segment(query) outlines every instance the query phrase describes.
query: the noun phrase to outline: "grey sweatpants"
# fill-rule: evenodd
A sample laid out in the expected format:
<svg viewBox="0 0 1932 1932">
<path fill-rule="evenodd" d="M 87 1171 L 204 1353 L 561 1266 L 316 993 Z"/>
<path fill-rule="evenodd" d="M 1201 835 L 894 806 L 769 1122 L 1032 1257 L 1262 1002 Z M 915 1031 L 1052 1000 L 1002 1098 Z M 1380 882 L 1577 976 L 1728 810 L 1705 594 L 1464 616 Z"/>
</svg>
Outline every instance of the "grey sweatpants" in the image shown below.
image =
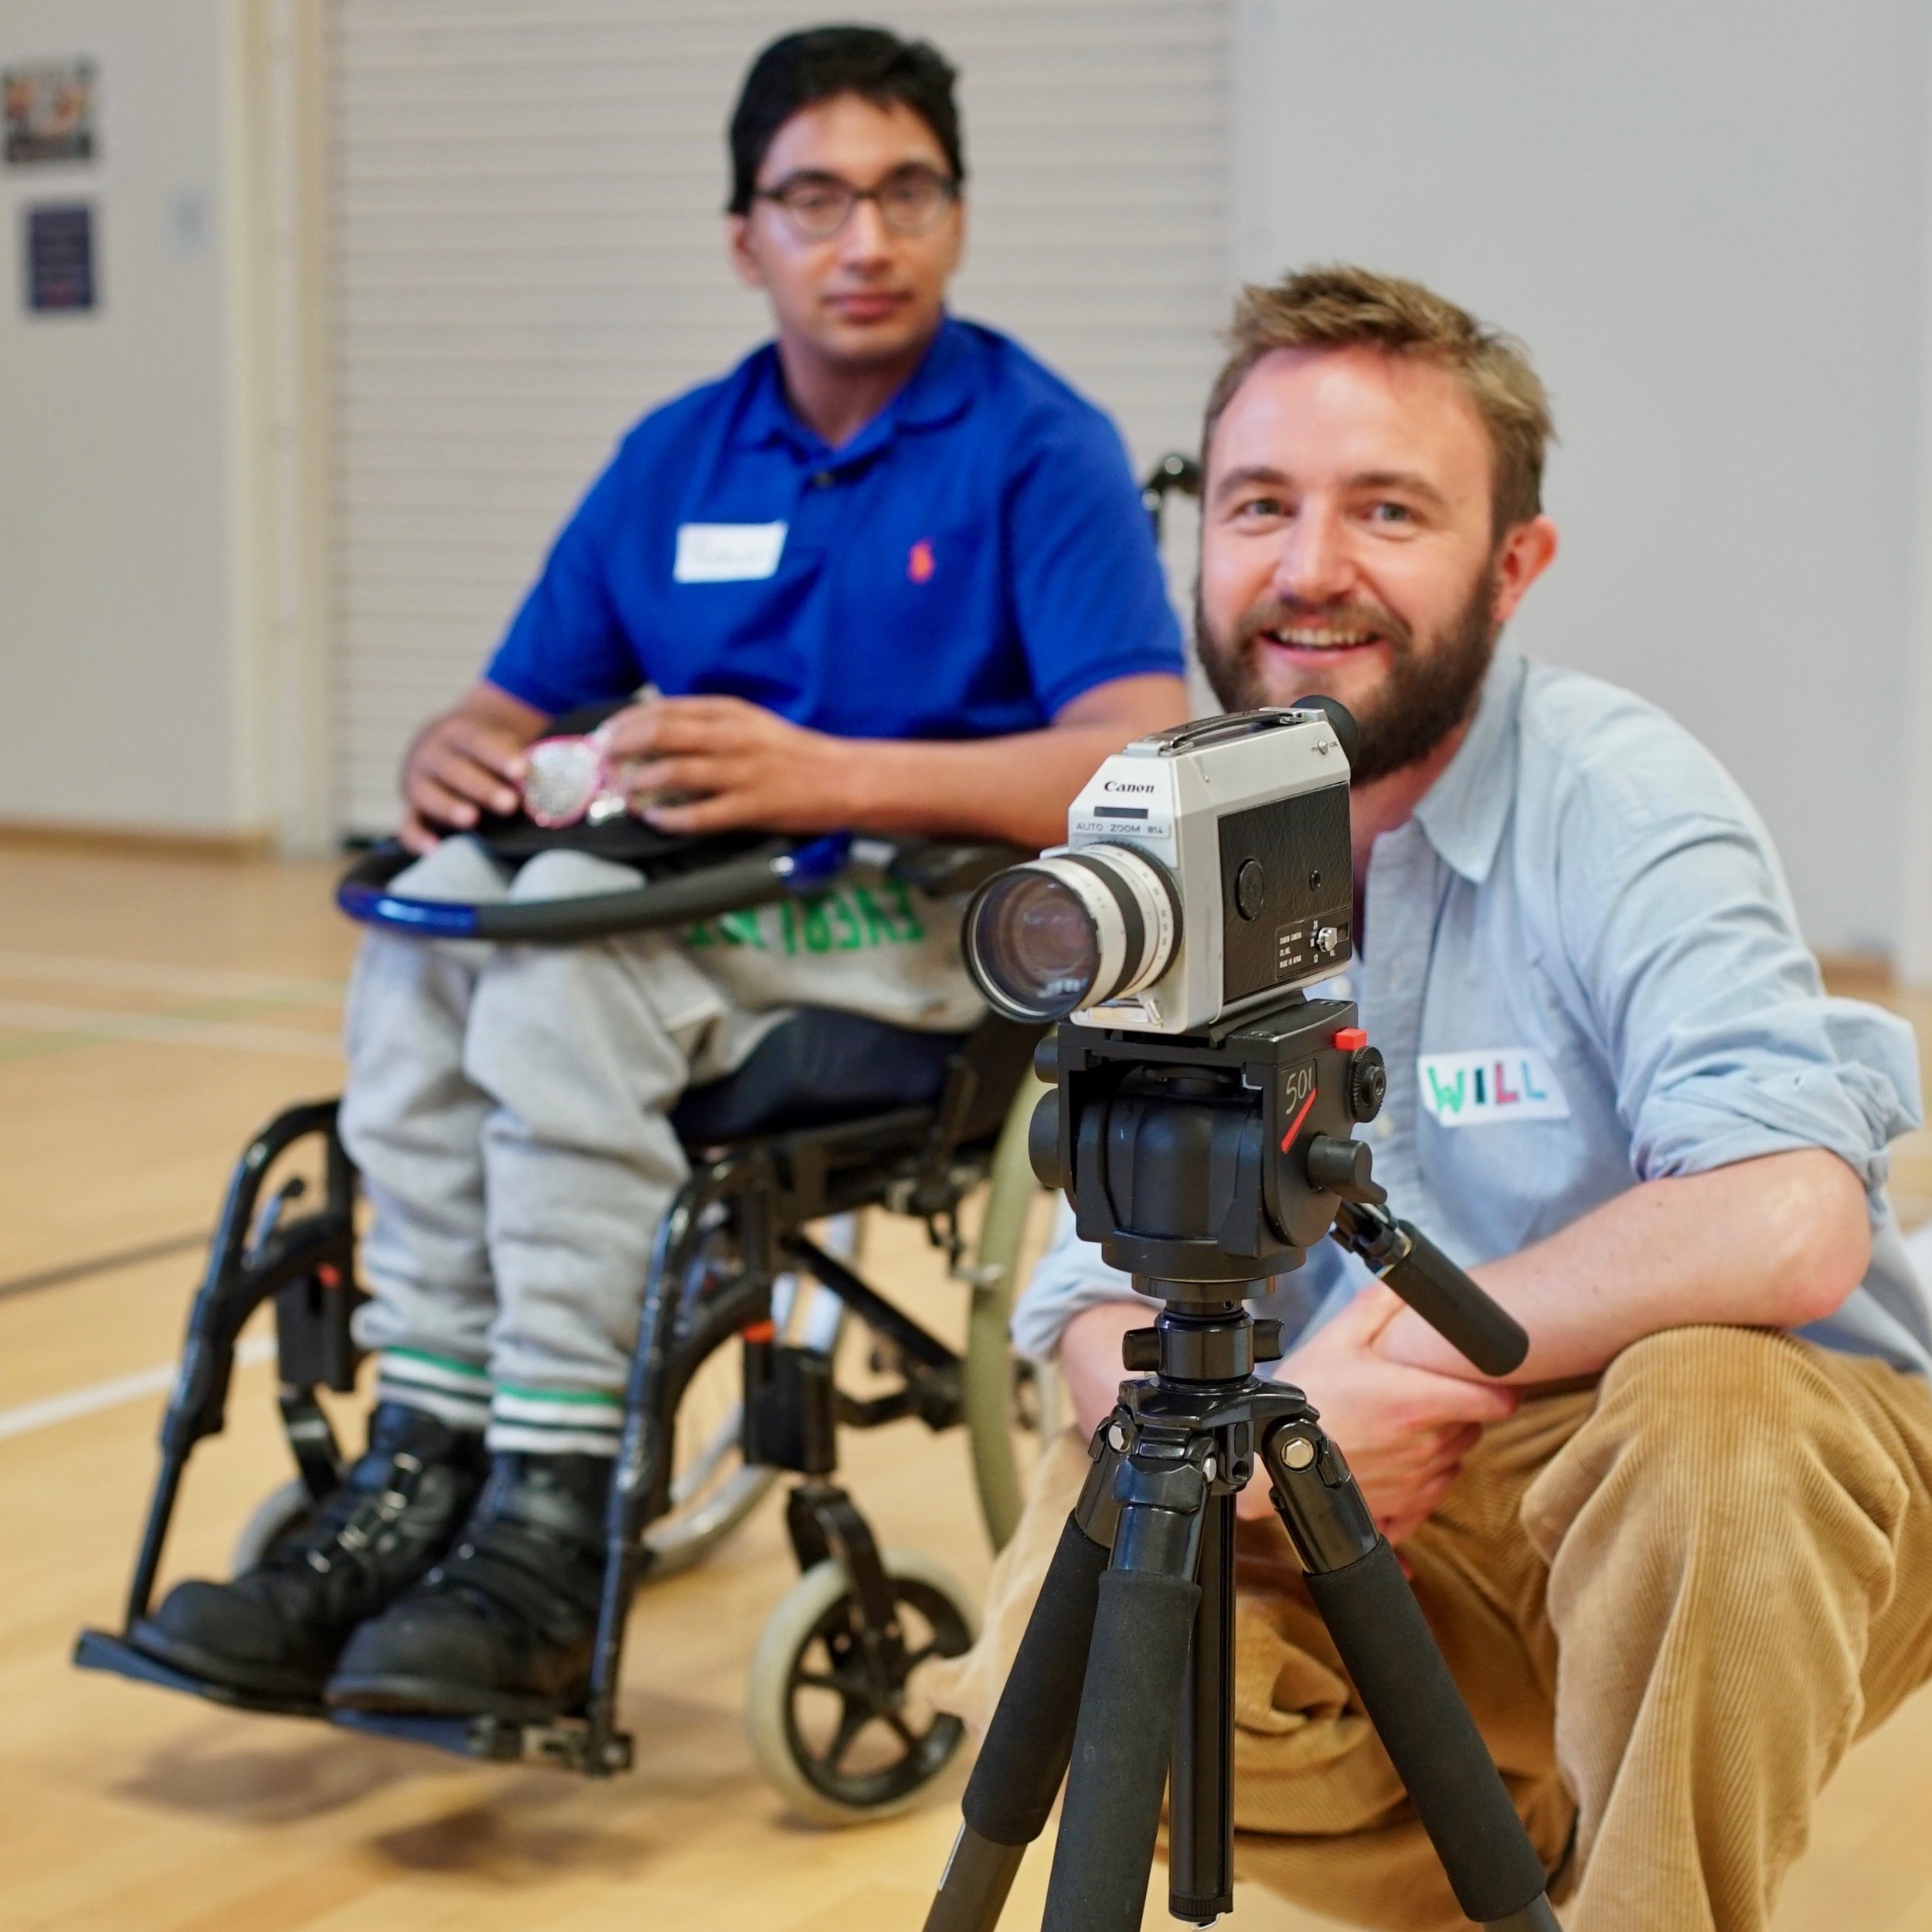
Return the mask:
<svg viewBox="0 0 1932 1932">
<path fill-rule="evenodd" d="M 365 940 L 349 990 L 342 1135 L 375 1212 L 360 1252 L 372 1301 L 357 1315 L 357 1340 L 382 1355 L 379 1395 L 429 1409 L 461 1427 L 488 1424 L 492 1447 L 610 1453 L 657 1223 L 688 1170 L 666 1113 L 685 1089 L 733 1070 L 772 1027 L 800 1005 L 837 1006 L 909 1027 L 963 1030 L 981 1010 L 957 962 L 957 905 L 927 902 L 876 879 L 809 901 L 743 913 L 692 930 L 556 947 L 418 940 L 375 930 Z M 562 850 L 532 859 L 512 879 L 474 840 L 451 838 L 400 876 L 395 889 L 414 897 L 471 902 L 564 897 L 628 889 L 639 882 L 630 869 Z"/>
</svg>

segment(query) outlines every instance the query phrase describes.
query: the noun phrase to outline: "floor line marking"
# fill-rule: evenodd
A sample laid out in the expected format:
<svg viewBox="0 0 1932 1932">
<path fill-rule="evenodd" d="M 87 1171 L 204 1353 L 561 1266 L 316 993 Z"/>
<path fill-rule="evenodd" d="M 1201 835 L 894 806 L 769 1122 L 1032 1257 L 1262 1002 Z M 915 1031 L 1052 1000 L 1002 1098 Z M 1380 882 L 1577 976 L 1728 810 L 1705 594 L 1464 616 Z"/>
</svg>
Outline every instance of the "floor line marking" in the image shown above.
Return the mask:
<svg viewBox="0 0 1932 1932">
<path fill-rule="evenodd" d="M 223 1048 L 242 1052 L 281 1053 L 339 1060 L 342 1050 L 338 1035 L 318 1030 L 0 999 L 0 1029 L 151 1043 Z"/>
<path fill-rule="evenodd" d="M 178 1235 L 122 1250 L 67 1263 L 0 1282 L 0 1301 L 122 1269 L 206 1246 L 210 1237 L 206 1230 L 189 1234 Z"/>
<path fill-rule="evenodd" d="M 9 1439 L 168 1391 L 175 1380 L 177 1364 L 158 1365 L 0 1412 L 0 1440 Z M 264 1336 L 246 1338 L 236 1349 L 236 1363 L 247 1366 L 268 1359 L 275 1352 L 274 1338 Z"/>
</svg>

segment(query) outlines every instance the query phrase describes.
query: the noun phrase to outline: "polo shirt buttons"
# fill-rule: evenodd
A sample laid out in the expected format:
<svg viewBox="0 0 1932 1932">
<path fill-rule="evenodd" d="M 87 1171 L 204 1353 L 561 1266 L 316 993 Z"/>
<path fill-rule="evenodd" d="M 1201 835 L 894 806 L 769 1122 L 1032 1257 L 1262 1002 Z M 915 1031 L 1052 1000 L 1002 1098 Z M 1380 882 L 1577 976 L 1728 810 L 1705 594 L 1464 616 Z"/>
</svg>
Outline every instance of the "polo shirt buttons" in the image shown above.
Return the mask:
<svg viewBox="0 0 1932 1932">
<path fill-rule="evenodd" d="M 833 472 L 825 469 L 814 474 L 811 479 L 813 488 L 821 489 L 832 487 L 837 480 Z"/>
</svg>

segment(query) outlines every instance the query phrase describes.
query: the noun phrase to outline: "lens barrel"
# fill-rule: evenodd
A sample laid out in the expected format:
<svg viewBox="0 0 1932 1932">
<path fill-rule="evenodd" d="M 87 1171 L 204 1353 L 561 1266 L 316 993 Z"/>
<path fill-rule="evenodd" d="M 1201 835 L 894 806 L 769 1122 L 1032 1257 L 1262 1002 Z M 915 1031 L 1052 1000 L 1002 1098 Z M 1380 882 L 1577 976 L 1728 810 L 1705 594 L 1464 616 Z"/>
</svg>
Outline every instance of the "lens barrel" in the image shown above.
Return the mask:
<svg viewBox="0 0 1932 1932">
<path fill-rule="evenodd" d="M 1133 847 L 1102 843 L 1052 852 L 997 875 L 979 889 L 969 905 L 964 923 L 964 958 L 971 977 L 995 1010 L 1013 1019 L 1037 1022 L 1062 1019 L 1075 1011 L 1139 991 L 1165 973 L 1180 942 L 1182 924 L 1179 896 L 1164 867 Z"/>
</svg>

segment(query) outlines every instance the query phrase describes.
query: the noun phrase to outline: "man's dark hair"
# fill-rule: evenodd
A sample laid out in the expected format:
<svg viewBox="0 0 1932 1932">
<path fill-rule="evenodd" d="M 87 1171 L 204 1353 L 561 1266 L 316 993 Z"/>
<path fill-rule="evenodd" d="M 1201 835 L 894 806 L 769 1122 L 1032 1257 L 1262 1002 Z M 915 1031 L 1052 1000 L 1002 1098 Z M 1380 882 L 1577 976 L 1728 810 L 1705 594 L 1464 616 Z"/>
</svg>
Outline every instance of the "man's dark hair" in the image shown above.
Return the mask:
<svg viewBox="0 0 1932 1932">
<path fill-rule="evenodd" d="M 847 25 L 818 27 L 790 33 L 769 44 L 755 59 L 746 77 L 727 129 L 733 177 L 729 213 L 744 216 L 752 207 L 757 174 L 774 138 L 783 124 L 800 110 L 842 94 L 852 93 L 883 108 L 900 102 L 919 115 L 932 130 L 956 181 L 964 182 L 965 172 L 954 86 L 956 72 L 935 47 L 925 41 L 906 41 L 881 28 Z"/>
</svg>

